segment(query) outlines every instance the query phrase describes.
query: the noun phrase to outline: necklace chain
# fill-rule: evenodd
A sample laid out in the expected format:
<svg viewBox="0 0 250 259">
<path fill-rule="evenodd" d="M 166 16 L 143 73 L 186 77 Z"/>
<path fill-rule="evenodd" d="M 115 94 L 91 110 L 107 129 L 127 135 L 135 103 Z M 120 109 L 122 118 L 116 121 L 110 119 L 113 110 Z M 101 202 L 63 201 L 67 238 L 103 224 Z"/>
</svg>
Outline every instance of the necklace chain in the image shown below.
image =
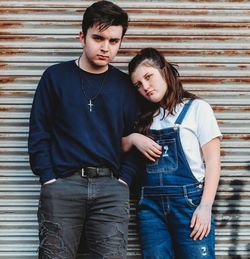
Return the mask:
<svg viewBox="0 0 250 259">
<path fill-rule="evenodd" d="M 84 79 L 82 75 L 80 70 L 79 71 L 79 74 L 81 82 L 81 88 L 84 96 L 87 100 L 88 101 L 89 111 L 92 112 L 92 107 L 94 106 L 93 102 L 98 96 L 100 94 L 107 77 L 107 76 L 109 72 L 109 67 L 107 72 L 106 70 L 106 72 L 102 81 L 99 88 L 95 94 L 94 96 L 90 97 L 87 95 L 84 89 Z M 80 64 L 80 60 L 82 55 L 78 58 L 77 63 L 77 64 L 79 68 L 80 69 L 81 69 Z"/>
</svg>

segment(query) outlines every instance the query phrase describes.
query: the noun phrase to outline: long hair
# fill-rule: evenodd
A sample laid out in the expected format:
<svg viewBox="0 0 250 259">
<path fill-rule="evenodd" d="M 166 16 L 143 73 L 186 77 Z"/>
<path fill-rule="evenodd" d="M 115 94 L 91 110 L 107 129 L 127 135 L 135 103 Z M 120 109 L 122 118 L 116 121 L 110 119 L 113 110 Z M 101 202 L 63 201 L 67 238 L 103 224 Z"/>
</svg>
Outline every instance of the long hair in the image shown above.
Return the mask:
<svg viewBox="0 0 250 259">
<path fill-rule="evenodd" d="M 153 121 L 153 118 L 159 114 L 159 110 L 160 104 L 164 109 L 168 111 L 167 115 L 175 113 L 175 109 L 178 103 L 183 103 L 185 98 L 195 99 L 199 97 L 183 89 L 183 87 L 180 78 L 179 73 L 174 65 L 166 61 L 163 55 L 157 50 L 153 48 L 145 48 L 140 51 L 129 63 L 128 70 L 130 78 L 140 64 L 154 67 L 159 70 L 162 76 L 165 80 L 167 85 L 167 90 L 164 96 L 160 103 L 155 103 L 153 103 L 140 96 L 139 100 L 141 108 L 141 113 L 137 125 L 137 130 L 143 134 L 148 135 L 150 127 Z"/>
</svg>

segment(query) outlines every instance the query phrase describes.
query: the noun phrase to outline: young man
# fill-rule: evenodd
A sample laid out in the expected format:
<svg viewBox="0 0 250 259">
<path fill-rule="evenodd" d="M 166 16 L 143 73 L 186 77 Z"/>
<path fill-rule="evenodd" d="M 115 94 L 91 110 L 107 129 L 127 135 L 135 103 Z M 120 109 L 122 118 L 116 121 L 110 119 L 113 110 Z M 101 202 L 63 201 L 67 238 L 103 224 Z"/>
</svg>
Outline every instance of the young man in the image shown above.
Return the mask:
<svg viewBox="0 0 250 259">
<path fill-rule="evenodd" d="M 109 65 L 117 53 L 128 25 L 128 16 L 120 7 L 108 1 L 99 1 L 87 8 L 83 18 L 80 40 L 84 50 L 78 59 L 51 66 L 44 73 L 37 88 L 32 108 L 30 120 L 29 145 L 30 162 L 33 172 L 40 177 L 42 185 L 38 213 L 40 246 L 39 247 L 39 258 L 74 259 L 76 255 L 83 230 L 88 248 L 91 254 L 91 258 L 125 258 L 127 243 L 127 227 L 129 219 L 129 186 L 135 173 L 134 157 L 131 153 L 125 156 L 121 150 L 121 137 L 131 133 L 137 112 L 135 93 L 126 74 Z"/>
</svg>

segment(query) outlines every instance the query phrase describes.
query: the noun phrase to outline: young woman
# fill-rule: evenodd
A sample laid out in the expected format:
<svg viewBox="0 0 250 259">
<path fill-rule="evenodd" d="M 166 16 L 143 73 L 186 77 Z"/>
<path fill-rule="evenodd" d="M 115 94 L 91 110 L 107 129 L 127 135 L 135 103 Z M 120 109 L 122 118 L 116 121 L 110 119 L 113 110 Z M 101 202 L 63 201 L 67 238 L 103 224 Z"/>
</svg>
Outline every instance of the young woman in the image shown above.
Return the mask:
<svg viewBox="0 0 250 259">
<path fill-rule="evenodd" d="M 178 72 L 174 66 L 166 61 L 163 55 L 153 48 L 146 48 L 134 57 L 129 65 L 129 73 L 132 81 L 141 96 L 141 113 L 138 123 L 138 132 L 130 135 L 122 140 L 124 152 L 128 150 L 134 145 L 145 155 L 145 171 L 142 177 L 142 186 L 138 209 L 138 219 L 143 258 L 157 259 L 178 258 L 182 259 L 193 258 L 215 258 L 214 239 L 214 223 L 211 212 L 220 176 L 220 143 L 221 133 L 219 129 L 213 112 L 209 104 L 183 89 Z"/>
</svg>

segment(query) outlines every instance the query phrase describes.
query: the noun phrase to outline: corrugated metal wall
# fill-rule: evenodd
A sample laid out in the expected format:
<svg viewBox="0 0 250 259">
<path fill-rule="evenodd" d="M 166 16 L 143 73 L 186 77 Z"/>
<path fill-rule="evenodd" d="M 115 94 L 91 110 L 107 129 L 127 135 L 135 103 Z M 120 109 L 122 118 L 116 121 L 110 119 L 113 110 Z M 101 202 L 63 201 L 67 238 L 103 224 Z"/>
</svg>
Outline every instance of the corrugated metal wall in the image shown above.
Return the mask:
<svg viewBox="0 0 250 259">
<path fill-rule="evenodd" d="M 213 106 L 224 137 L 222 144 L 222 177 L 214 209 L 217 224 L 216 241 L 216 251 L 219 258 L 250 258 L 250 99 L 250 1 L 237 0 L 211 1 L 207 0 L 155 1 L 114 1 L 130 13 L 131 25 L 114 65 L 126 71 L 127 63 L 137 50 L 143 47 L 152 46 L 162 50 L 170 61 L 178 63 L 185 87 L 203 97 Z M 0 5 L 0 132 L 0 258 L 36 258 L 37 241 L 37 229 L 36 214 L 39 191 L 40 187 L 36 177 L 32 175 L 28 164 L 27 147 L 28 119 L 33 96 L 37 82 L 43 71 L 48 65 L 78 57 L 81 51 L 77 36 L 80 29 L 83 10 L 94 1 L 32 0 L 21 1 L 1 0 Z M 132 215 L 130 227 L 129 258 L 139 258 L 140 252 Z M 132 213 L 134 216 L 134 204 L 132 204 Z"/>
</svg>

